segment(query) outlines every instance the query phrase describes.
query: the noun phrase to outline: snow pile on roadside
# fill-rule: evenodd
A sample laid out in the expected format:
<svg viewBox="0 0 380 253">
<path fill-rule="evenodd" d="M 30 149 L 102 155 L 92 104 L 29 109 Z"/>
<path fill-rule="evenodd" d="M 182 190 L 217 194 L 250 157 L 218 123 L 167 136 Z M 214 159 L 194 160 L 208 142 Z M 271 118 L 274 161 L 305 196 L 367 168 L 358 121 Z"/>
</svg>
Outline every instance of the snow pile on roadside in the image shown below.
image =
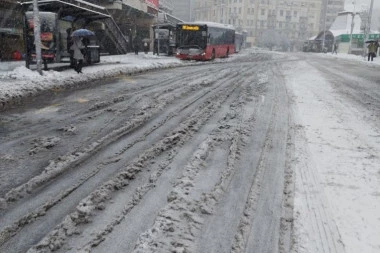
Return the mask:
<svg viewBox="0 0 380 253">
<path fill-rule="evenodd" d="M 188 64 L 173 57 L 165 57 L 141 54 L 139 55 L 127 55 L 107 56 L 101 57 L 101 63 L 83 67 L 83 74 L 78 74 L 72 69 L 65 70 L 60 72 L 52 70 L 44 71 L 42 76 L 35 71 L 28 69 L 24 66 L 20 66 L 22 62 L 15 62 L 11 63 L 7 62 L 0 64 L 2 70 L 6 70 L 0 72 L 0 108 L 10 104 L 16 103 L 24 97 L 33 96 L 42 91 L 50 90 L 60 88 L 68 88 L 104 78 L 116 76 L 122 74 L 132 74 L 154 69 L 166 68 Z M 11 66 L 6 66 L 10 64 L 14 67 L 11 71 Z"/>
<path fill-rule="evenodd" d="M 323 54 L 312 53 L 319 57 L 332 58 L 338 60 L 347 60 L 367 65 L 369 67 L 379 67 L 380 63 L 379 57 L 374 58 L 374 60 L 372 61 L 368 61 L 367 56 L 364 57 L 359 55 L 345 54 L 333 54 L 329 53 Z"/>
</svg>

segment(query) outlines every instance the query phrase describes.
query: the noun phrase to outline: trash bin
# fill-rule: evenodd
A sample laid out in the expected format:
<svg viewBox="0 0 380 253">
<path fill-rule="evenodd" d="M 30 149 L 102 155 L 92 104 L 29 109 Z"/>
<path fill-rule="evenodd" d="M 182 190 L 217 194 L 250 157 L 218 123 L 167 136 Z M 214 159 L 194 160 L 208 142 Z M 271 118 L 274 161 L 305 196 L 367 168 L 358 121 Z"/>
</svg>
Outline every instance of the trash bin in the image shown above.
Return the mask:
<svg viewBox="0 0 380 253">
<path fill-rule="evenodd" d="M 99 63 L 100 61 L 100 46 L 94 45 L 91 45 L 87 46 L 87 62 L 88 64 Z"/>
</svg>

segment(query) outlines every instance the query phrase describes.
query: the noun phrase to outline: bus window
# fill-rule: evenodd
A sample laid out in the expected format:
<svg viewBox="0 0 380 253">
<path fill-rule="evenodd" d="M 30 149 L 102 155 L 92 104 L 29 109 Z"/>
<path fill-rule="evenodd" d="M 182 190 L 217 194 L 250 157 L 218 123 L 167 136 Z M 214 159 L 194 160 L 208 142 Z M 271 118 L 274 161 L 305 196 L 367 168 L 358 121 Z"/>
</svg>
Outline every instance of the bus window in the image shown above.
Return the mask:
<svg viewBox="0 0 380 253">
<path fill-rule="evenodd" d="M 200 48 L 204 48 L 206 45 L 206 39 L 205 32 L 199 31 L 182 31 L 179 43 L 179 46 L 192 46 L 196 45 L 200 47 Z"/>
</svg>

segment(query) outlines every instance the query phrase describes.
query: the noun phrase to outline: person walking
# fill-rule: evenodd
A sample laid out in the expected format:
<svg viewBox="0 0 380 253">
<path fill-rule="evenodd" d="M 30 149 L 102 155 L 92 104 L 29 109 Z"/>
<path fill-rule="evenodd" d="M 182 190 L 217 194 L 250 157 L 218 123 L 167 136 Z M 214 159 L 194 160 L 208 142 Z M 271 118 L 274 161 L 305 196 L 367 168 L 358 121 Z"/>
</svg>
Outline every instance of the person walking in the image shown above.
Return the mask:
<svg viewBox="0 0 380 253">
<path fill-rule="evenodd" d="M 83 49 L 85 49 L 85 47 L 83 44 L 82 39 L 84 38 L 80 37 L 74 37 L 73 39 L 73 43 L 70 48 L 73 52 L 74 64 L 74 68 L 77 72 L 78 73 L 82 73 L 82 68 L 84 59 L 84 55 L 82 52 Z"/>
<path fill-rule="evenodd" d="M 376 52 L 377 48 L 375 43 L 374 42 L 370 42 L 370 44 L 368 46 L 368 61 L 371 61 L 369 60 L 373 61 L 373 58 L 376 57 Z"/>
<path fill-rule="evenodd" d="M 333 45 L 333 50 L 332 54 L 335 54 L 333 53 L 337 54 L 338 46 L 339 45 L 335 42 Z"/>
<path fill-rule="evenodd" d="M 149 44 L 146 40 L 144 43 L 144 53 L 147 54 L 148 54 L 149 50 Z"/>
<path fill-rule="evenodd" d="M 66 45 L 67 43 L 66 47 L 68 52 L 69 52 L 70 56 L 70 67 L 73 68 L 75 67 L 75 62 L 73 56 L 74 53 L 72 49 L 71 50 L 72 43 L 73 45 L 73 40 L 71 36 L 71 33 L 73 29 L 71 28 L 69 28 L 65 31 L 67 32 Z"/>
<path fill-rule="evenodd" d="M 135 54 L 138 55 L 139 50 L 140 48 L 141 40 L 139 36 L 137 34 L 133 40 L 133 46 Z"/>
</svg>

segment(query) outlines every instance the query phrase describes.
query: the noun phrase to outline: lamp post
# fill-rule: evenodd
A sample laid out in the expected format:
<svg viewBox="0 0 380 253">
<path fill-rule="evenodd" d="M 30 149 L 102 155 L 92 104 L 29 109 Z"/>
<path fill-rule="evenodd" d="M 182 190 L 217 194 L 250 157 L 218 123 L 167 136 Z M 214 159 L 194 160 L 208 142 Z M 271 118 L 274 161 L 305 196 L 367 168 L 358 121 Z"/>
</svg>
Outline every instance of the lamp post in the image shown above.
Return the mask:
<svg viewBox="0 0 380 253">
<path fill-rule="evenodd" d="M 40 23 L 39 10 L 38 6 L 38 2 L 39 1 L 35 0 L 33 2 L 33 12 L 34 32 L 34 41 L 36 54 L 36 58 L 37 70 L 40 75 L 42 75 L 42 62 L 41 43 Z"/>
<path fill-rule="evenodd" d="M 351 54 L 352 52 L 352 38 L 354 25 L 354 21 L 355 13 L 353 12 L 351 13 L 352 17 L 351 27 L 350 34 L 350 40 L 349 45 L 348 54 Z"/>
<path fill-rule="evenodd" d="M 322 47 L 322 51 L 324 50 L 325 46 L 325 40 L 326 24 L 327 10 L 328 2 L 329 1 L 325 0 L 324 7 L 325 7 L 324 10 L 324 17 L 323 28 L 324 26 L 323 30 L 324 28 L 323 32 Z"/>
<path fill-rule="evenodd" d="M 347 11 L 339 12 L 338 15 L 340 16 L 350 14 L 352 17 L 350 33 L 350 37 L 349 44 L 348 54 L 351 54 L 352 52 L 352 41 L 354 25 L 354 21 L 355 15 L 359 14 L 356 12 L 355 11 L 355 1 L 353 1 L 354 7 L 354 11 Z"/>
<path fill-rule="evenodd" d="M 366 35 L 364 39 L 365 39 L 364 42 L 367 40 L 368 40 L 371 28 L 371 23 L 372 15 L 374 0 L 371 0 L 371 3 L 368 15 L 368 27 L 366 27 L 366 32 L 365 36 Z"/>
</svg>

